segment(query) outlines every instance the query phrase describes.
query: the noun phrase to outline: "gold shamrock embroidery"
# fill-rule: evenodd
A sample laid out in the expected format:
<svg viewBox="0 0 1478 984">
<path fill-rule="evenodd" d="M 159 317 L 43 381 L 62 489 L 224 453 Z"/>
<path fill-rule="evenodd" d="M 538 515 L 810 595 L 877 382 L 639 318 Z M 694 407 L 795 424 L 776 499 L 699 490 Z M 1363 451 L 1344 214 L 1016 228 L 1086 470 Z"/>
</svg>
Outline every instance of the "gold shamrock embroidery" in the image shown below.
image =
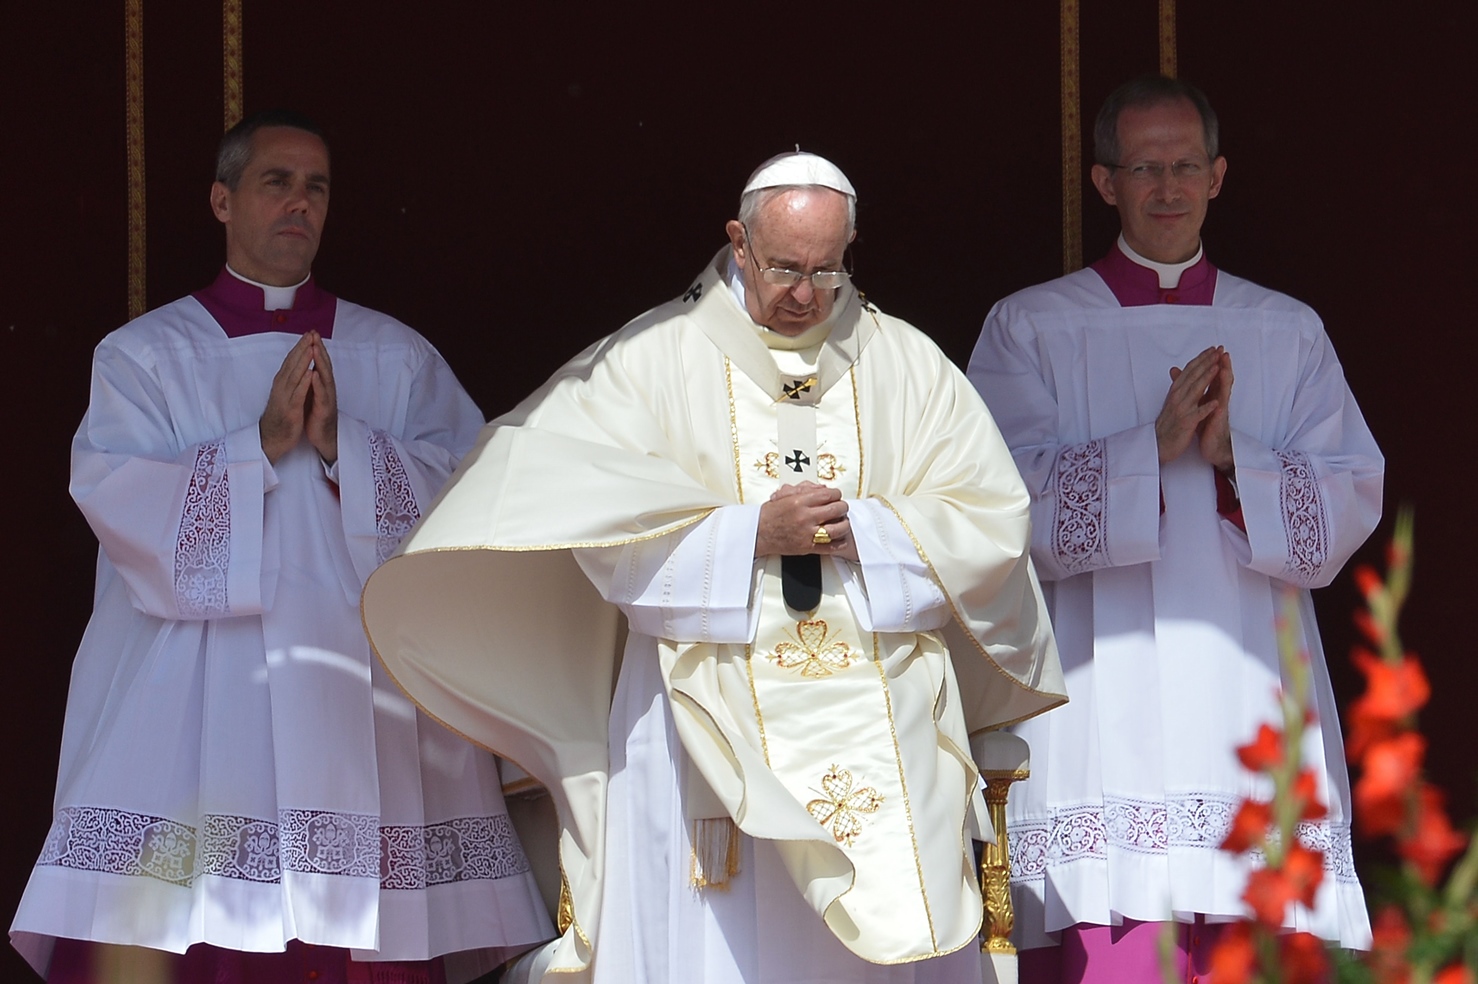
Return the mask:
<svg viewBox="0 0 1478 984">
<path fill-rule="evenodd" d="M 827 644 L 829 629 L 825 620 L 815 619 L 797 622 L 798 641 L 787 641 L 779 643 L 767 657 L 776 661 L 781 668 L 788 669 L 800 668 L 802 676 L 816 678 L 829 676 L 837 670 L 846 669 L 858 655 L 844 642 L 838 641 Z"/>
<path fill-rule="evenodd" d="M 841 465 L 833 453 L 819 453 L 816 458 L 816 477 L 823 481 L 830 481 L 846 471 L 845 466 Z M 779 469 L 781 455 L 777 452 L 770 452 L 753 462 L 753 469 L 771 479 L 777 479 L 781 477 Z"/>
<path fill-rule="evenodd" d="M 813 799 L 806 804 L 806 809 L 822 826 L 827 828 L 837 842 L 850 847 L 863 830 L 863 816 L 875 813 L 880 809 L 884 798 L 875 788 L 869 786 L 853 789 L 854 778 L 850 771 L 833 764 L 821 779 L 823 798 Z"/>
</svg>

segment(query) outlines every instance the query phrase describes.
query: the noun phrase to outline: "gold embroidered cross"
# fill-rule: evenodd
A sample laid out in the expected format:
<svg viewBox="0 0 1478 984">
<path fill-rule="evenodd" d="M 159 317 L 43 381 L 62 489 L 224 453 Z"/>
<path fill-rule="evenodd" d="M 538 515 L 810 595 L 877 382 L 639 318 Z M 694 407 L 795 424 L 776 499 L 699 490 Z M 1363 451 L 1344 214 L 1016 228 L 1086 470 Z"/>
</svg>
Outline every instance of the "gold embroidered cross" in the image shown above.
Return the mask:
<svg viewBox="0 0 1478 984">
<path fill-rule="evenodd" d="M 802 676 L 816 678 L 829 676 L 837 670 L 846 669 L 858 655 L 843 641 L 827 643 L 829 628 L 824 619 L 814 619 L 797 622 L 798 642 L 787 641 L 779 643 L 767 658 L 775 660 L 780 667 L 786 669 L 800 668 Z"/>
<path fill-rule="evenodd" d="M 839 463 L 835 455 L 830 453 L 821 453 L 816 456 L 816 477 L 823 481 L 832 481 L 847 470 L 845 466 Z M 754 469 L 769 478 L 776 479 L 780 478 L 779 464 L 782 456 L 777 452 L 768 452 L 764 457 L 756 460 L 753 464 Z"/>
<path fill-rule="evenodd" d="M 821 779 L 823 798 L 813 799 L 806 804 L 806 809 L 822 826 L 827 828 L 837 842 L 850 847 L 863 830 L 863 817 L 877 812 L 880 808 L 884 798 L 875 788 L 868 786 L 853 789 L 854 778 L 851 772 L 833 764 Z"/>
</svg>

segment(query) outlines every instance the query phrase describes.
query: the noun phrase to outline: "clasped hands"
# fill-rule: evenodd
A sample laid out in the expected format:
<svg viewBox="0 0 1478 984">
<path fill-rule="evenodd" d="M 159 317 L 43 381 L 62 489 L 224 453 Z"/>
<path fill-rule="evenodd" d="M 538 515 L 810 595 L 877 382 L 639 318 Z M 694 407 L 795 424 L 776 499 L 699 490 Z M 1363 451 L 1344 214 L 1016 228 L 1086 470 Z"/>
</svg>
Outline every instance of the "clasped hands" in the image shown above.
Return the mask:
<svg viewBox="0 0 1478 984">
<path fill-rule="evenodd" d="M 290 350 L 273 380 L 266 407 L 259 424 L 262 449 L 270 462 L 275 463 L 306 438 L 327 465 L 332 465 L 337 459 L 337 401 L 332 366 L 321 336 L 315 331 L 308 331 Z"/>
<path fill-rule="evenodd" d="M 820 554 L 840 556 L 851 561 L 858 561 L 856 543 L 852 537 L 847 505 L 838 489 L 808 481 L 782 486 L 761 507 L 756 539 L 755 556 Z M 819 529 L 825 529 L 824 542 L 818 542 Z"/>
<path fill-rule="evenodd" d="M 1178 457 L 1195 442 L 1203 459 L 1220 471 L 1230 474 L 1234 467 L 1229 414 L 1230 399 L 1234 378 L 1230 356 L 1223 346 L 1211 346 L 1189 361 L 1184 368 L 1172 367 L 1169 371 L 1172 381 L 1155 424 L 1159 461 L 1162 465 Z"/>
</svg>

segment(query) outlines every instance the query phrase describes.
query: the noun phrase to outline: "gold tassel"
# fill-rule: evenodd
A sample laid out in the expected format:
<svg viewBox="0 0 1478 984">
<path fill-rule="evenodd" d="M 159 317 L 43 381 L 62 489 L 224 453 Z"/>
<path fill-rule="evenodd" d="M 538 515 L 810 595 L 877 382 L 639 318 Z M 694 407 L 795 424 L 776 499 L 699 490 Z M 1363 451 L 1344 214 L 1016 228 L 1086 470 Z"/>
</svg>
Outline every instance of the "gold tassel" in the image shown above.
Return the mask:
<svg viewBox="0 0 1478 984">
<path fill-rule="evenodd" d="M 694 821 L 690 882 L 694 888 L 727 890 L 730 881 L 740 870 L 740 849 L 739 832 L 733 820 L 726 817 L 698 819 Z"/>
</svg>

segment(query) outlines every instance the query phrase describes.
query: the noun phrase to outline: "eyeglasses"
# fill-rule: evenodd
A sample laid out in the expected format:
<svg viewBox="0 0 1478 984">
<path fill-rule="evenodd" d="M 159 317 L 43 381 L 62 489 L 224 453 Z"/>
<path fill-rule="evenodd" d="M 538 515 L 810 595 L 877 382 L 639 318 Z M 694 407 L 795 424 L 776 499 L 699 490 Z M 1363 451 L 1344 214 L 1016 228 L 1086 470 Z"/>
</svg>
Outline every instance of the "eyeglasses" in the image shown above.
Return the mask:
<svg viewBox="0 0 1478 984">
<path fill-rule="evenodd" d="M 1182 159 L 1167 164 L 1156 161 L 1144 161 L 1127 164 L 1110 163 L 1103 165 L 1112 169 L 1125 170 L 1131 180 L 1144 183 L 1157 183 L 1163 180 L 1167 169 L 1176 180 L 1196 179 L 1209 170 L 1209 163 L 1203 159 Z"/>
<path fill-rule="evenodd" d="M 797 271 L 779 267 L 760 267 L 757 271 L 759 278 L 766 284 L 792 289 L 805 279 L 809 279 L 814 290 L 833 290 L 842 286 L 850 277 L 850 272 L 843 270 L 832 271 L 824 270 L 807 274 Z M 749 247 L 751 254 L 755 253 L 752 237 L 744 224 L 745 240 Z"/>
</svg>

